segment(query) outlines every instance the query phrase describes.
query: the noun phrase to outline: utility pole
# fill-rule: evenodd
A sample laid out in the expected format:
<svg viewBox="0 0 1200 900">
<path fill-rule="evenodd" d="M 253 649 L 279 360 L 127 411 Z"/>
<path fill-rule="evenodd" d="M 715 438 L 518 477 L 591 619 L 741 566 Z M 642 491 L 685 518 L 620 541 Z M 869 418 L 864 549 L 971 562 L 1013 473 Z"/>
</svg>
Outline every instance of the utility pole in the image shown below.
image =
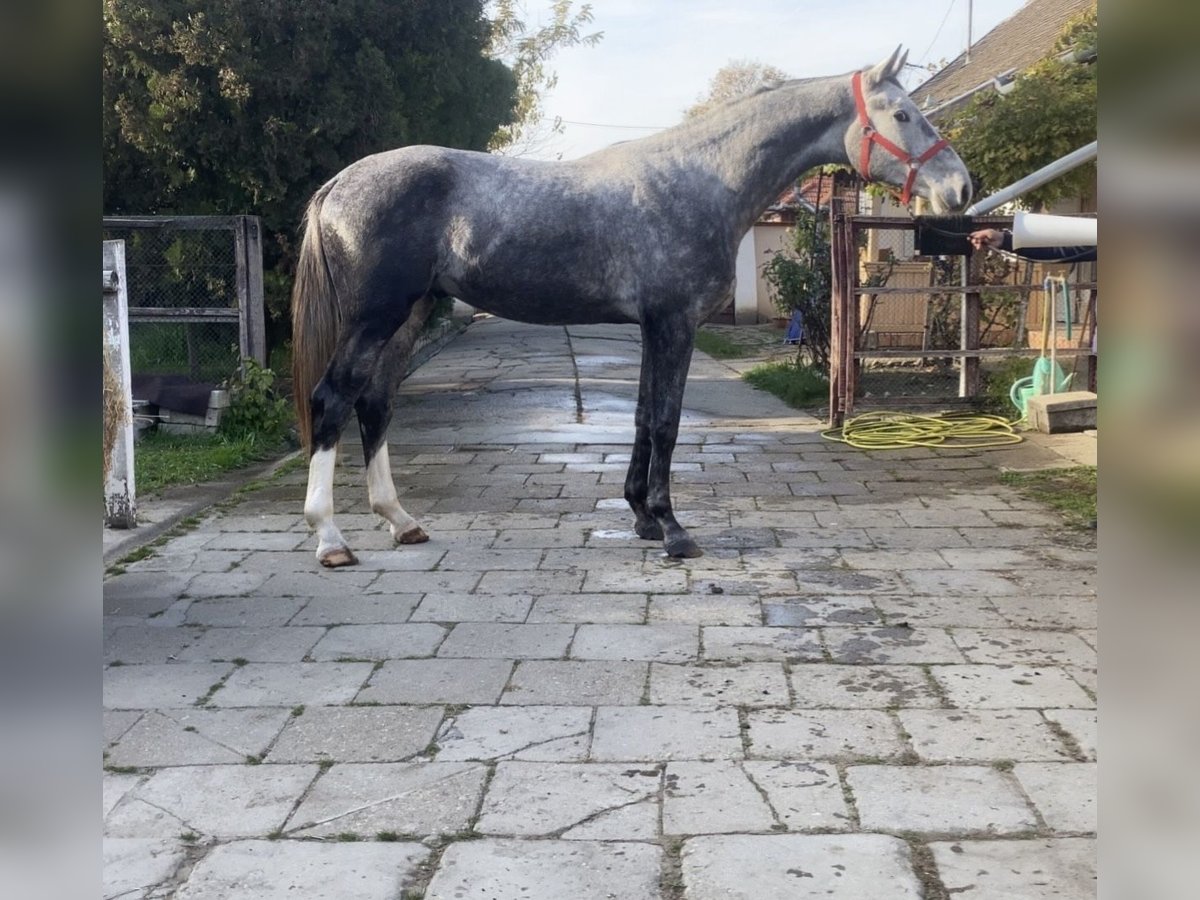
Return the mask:
<svg viewBox="0 0 1200 900">
<path fill-rule="evenodd" d="M 971 59 L 971 53 L 973 26 L 973 0 L 968 0 L 967 4 L 968 8 L 967 27 L 967 39 L 965 55 L 965 63 L 970 65 Z"/>
</svg>

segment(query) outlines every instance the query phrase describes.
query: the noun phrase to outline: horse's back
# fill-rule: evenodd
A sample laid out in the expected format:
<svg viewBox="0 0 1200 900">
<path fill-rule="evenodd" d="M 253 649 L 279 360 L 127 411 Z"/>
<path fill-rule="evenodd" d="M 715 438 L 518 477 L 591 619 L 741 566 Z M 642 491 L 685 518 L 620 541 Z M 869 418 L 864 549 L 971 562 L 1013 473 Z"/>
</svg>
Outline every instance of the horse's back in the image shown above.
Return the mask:
<svg viewBox="0 0 1200 900">
<path fill-rule="evenodd" d="M 346 258 L 370 267 L 380 281 L 420 278 L 434 293 L 456 296 L 478 308 L 503 317 L 537 323 L 631 322 L 641 320 L 644 306 L 668 295 L 686 297 L 711 292 L 712 271 L 728 253 L 719 238 L 714 246 L 695 246 L 695 218 L 678 214 L 665 187 L 623 153 L 598 155 L 575 162 L 532 161 L 432 146 L 410 146 L 366 157 L 340 173 L 327 197 L 322 223 L 346 251 Z M 714 273 L 717 282 L 731 273 Z"/>
</svg>

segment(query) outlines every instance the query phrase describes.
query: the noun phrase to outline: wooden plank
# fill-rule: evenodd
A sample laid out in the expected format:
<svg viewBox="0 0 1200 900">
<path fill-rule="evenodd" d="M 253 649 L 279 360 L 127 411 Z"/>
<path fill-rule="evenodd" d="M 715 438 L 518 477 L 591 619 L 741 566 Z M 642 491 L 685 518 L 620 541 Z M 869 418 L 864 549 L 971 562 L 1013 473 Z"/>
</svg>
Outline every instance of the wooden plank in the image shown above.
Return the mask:
<svg viewBox="0 0 1200 900">
<path fill-rule="evenodd" d="M 1004 292 L 1027 294 L 1044 290 L 1042 285 L 1006 284 L 993 285 L 985 284 L 969 284 L 964 286 L 960 285 L 933 285 L 925 287 L 855 287 L 855 294 L 865 295 L 912 294 L 916 293 L 931 294 Z M 1077 290 L 1089 290 L 1098 287 L 1096 282 L 1069 283 L 1071 288 Z"/>
<path fill-rule="evenodd" d="M 239 370 L 244 370 L 244 360 L 250 357 L 249 324 L 248 320 L 249 292 L 245 225 L 243 217 L 238 217 L 234 231 L 235 288 L 237 299 L 237 308 L 239 327 Z"/>
<path fill-rule="evenodd" d="M 243 216 L 245 228 L 246 267 L 248 308 L 247 313 L 249 357 L 265 367 L 268 361 L 268 353 L 265 324 L 265 295 L 263 273 L 262 231 L 259 217 L 255 216 Z"/>
<path fill-rule="evenodd" d="M 166 323 L 183 322 L 226 322 L 235 323 L 239 322 L 240 314 L 237 309 L 216 307 L 133 307 L 128 310 L 129 320 L 140 322 L 162 322 Z"/>
<path fill-rule="evenodd" d="M 122 418 L 110 454 L 108 470 L 104 473 L 105 527 L 124 528 L 136 527 L 136 500 L 134 470 L 134 437 L 128 329 L 128 298 L 125 277 L 125 247 L 123 241 L 104 241 L 102 247 L 102 263 L 104 271 L 113 275 L 115 289 L 102 291 L 104 366 L 113 376 L 120 393 L 118 407 L 110 412 Z"/>
<path fill-rule="evenodd" d="M 884 349 L 855 351 L 854 356 L 858 359 L 885 360 L 887 359 L 956 358 L 976 356 L 980 358 L 998 358 L 1013 357 L 1034 358 L 1041 355 L 1041 351 L 1035 348 L 982 348 L 969 350 L 955 349 L 936 349 L 892 350 Z M 1059 347 L 1056 352 L 1059 356 L 1080 356 L 1092 354 L 1090 348 L 1077 348 Z"/>
<path fill-rule="evenodd" d="M 110 229 L 205 230 L 234 230 L 237 226 L 237 216 L 114 216 L 102 218 L 102 228 Z"/>
<path fill-rule="evenodd" d="M 914 218 L 864 215 L 855 215 L 850 218 L 855 227 L 884 230 L 902 230 L 906 229 L 915 230 L 920 223 Z M 981 228 L 1007 229 L 1012 226 L 1013 216 L 976 216 L 971 218 L 974 224 Z"/>
</svg>

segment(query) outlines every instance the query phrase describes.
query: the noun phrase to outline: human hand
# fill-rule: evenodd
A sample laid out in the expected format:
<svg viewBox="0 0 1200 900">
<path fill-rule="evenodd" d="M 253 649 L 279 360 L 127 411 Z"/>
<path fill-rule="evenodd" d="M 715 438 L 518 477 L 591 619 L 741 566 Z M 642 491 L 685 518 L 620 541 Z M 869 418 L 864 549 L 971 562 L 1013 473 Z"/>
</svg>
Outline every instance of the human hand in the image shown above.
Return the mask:
<svg viewBox="0 0 1200 900">
<path fill-rule="evenodd" d="M 993 229 L 982 229 L 968 234 L 968 240 L 975 250 L 979 250 L 987 248 L 998 250 L 1002 247 L 1003 236 L 1000 231 Z"/>
</svg>

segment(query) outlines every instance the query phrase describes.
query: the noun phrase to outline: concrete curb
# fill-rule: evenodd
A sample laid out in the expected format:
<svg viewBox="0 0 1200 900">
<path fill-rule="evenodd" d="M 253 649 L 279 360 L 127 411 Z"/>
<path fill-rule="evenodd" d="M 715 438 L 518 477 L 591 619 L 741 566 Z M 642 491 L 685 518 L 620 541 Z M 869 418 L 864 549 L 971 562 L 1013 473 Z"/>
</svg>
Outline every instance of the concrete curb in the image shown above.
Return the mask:
<svg viewBox="0 0 1200 900">
<path fill-rule="evenodd" d="M 303 454 L 303 450 L 294 450 L 280 458 L 229 473 L 226 477 L 205 483 L 168 489 L 162 496 L 157 496 L 140 503 L 138 510 L 139 525 L 133 529 L 124 530 L 104 529 L 103 565 L 107 567 L 148 545 L 189 517 L 199 514 L 232 497 L 238 490 L 254 480 L 272 476 L 279 468 Z"/>
</svg>

